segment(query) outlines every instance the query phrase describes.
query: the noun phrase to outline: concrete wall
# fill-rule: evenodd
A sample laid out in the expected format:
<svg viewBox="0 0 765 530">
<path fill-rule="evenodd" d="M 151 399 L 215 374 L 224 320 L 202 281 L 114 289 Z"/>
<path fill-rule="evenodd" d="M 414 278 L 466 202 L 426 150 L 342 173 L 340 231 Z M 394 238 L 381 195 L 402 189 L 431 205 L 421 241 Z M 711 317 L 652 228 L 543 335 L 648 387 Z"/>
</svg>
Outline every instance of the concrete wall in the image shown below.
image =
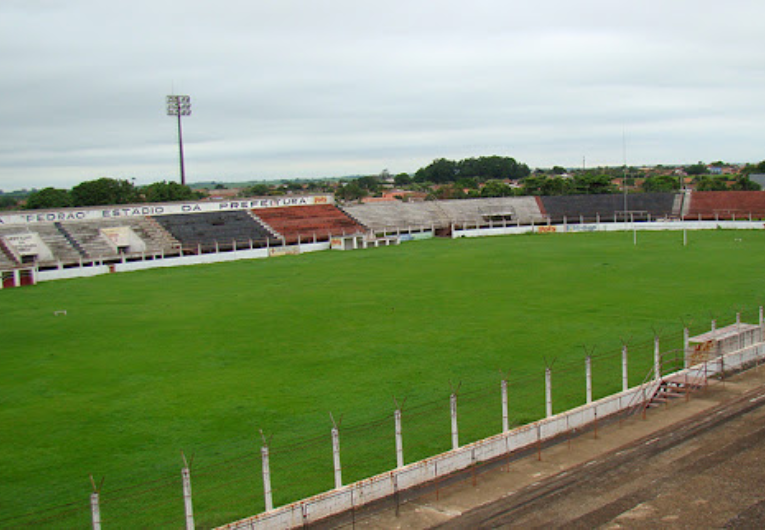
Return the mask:
<svg viewBox="0 0 765 530">
<path fill-rule="evenodd" d="M 267 258 L 272 255 L 267 248 L 260 248 L 227 252 L 171 257 L 104 265 L 97 264 L 71 268 L 42 271 L 38 272 L 37 281 L 47 281 L 95 276 L 114 272 L 127 272 L 157 268 L 173 267 L 204 264 L 251 259 Z M 317 242 L 304 244 L 288 247 L 295 254 L 320 251 L 329 249 L 329 242 Z"/>
<path fill-rule="evenodd" d="M 765 224 L 761 221 L 659 221 L 655 222 L 633 223 L 628 222 L 606 223 L 567 224 L 523 226 L 509 225 L 505 227 L 501 226 L 490 228 L 474 228 L 456 225 L 453 228 L 452 238 L 467 237 L 482 237 L 486 236 L 520 234 L 533 232 L 542 233 L 568 233 L 591 232 L 638 231 L 691 230 L 710 230 L 719 228 L 726 229 L 765 229 Z"/>
<path fill-rule="evenodd" d="M 530 447 L 576 428 L 581 428 L 607 416 L 639 406 L 654 394 L 660 383 L 655 380 L 548 418 L 466 445 L 454 450 L 330 491 L 221 527 L 227 529 L 278 529 L 298 527 L 394 494 L 398 491 L 427 483 L 435 479 L 480 463 Z M 759 343 L 708 362 L 667 375 L 684 376 L 691 378 L 707 378 L 725 371 L 734 370 L 756 361 L 761 362 L 765 357 L 765 343 Z"/>
</svg>

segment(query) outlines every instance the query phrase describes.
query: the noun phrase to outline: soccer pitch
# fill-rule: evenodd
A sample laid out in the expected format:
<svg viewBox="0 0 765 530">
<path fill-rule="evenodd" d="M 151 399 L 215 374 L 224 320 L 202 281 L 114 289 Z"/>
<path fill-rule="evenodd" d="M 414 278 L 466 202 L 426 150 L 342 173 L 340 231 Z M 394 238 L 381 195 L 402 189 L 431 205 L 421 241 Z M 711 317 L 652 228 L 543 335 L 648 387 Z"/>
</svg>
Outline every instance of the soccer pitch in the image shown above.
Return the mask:
<svg viewBox="0 0 765 530">
<path fill-rule="evenodd" d="M 251 454 L 259 466 L 260 430 L 270 437 L 274 450 L 325 435 L 327 444 L 316 449 L 327 461 L 317 463 L 322 479 L 301 479 L 301 470 L 291 470 L 293 483 L 274 486 L 277 504 L 332 487 L 329 411 L 348 428 L 391 417 L 394 396 L 411 408 L 441 400 L 447 408 L 451 382 L 466 392 L 498 382 L 500 370 L 538 383 L 516 413 L 519 421 L 541 417 L 544 360 L 581 362 L 587 350 L 618 353 L 622 340 L 648 344 L 655 332 L 672 331 L 680 343 L 683 322 L 703 332 L 714 317 L 730 323 L 743 307 L 750 322 L 765 293 L 765 231 L 715 231 L 689 233 L 686 247 L 681 232 L 639 232 L 635 246 L 632 233 L 537 235 L 416 242 L 365 251 L 322 253 L 110 275 L 0 291 L 2 322 L 0 367 L 0 526 L 13 525 L 12 517 L 72 502 L 87 509 L 91 475 L 105 478 L 103 492 L 171 476 L 176 482 L 172 504 L 155 512 L 181 523 L 180 450 L 202 467 Z M 256 493 L 243 505 L 219 507 L 215 500 L 194 500 L 200 526 L 219 524 L 263 510 Z M 439 431 L 410 452 L 407 461 L 449 448 L 448 410 Z M 105 528 L 142 526 L 140 501 L 107 525 L 109 513 L 104 507 Z M 596 397 L 620 389 L 619 375 L 596 377 Z M 392 446 L 392 419 L 390 441 L 359 431 L 352 435 L 355 444 Z M 650 363 L 648 357 L 631 365 L 631 383 L 641 382 Z M 479 425 L 466 428 L 464 442 L 500 430 Z M 392 449 L 385 460 L 369 462 L 369 474 L 393 467 Z M 577 392 L 584 381 L 570 379 L 559 392 L 563 397 Z M 360 469 L 346 481 L 364 477 Z M 252 480 L 257 480 L 259 469 L 252 467 Z"/>
</svg>

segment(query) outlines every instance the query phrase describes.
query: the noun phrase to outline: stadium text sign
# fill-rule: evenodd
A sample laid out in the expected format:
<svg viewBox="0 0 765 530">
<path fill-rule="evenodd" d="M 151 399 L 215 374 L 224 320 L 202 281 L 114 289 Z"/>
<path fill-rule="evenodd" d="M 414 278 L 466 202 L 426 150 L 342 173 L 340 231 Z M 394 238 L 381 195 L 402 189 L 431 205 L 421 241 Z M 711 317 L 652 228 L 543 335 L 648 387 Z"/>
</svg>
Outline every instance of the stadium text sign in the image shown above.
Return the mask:
<svg viewBox="0 0 765 530">
<path fill-rule="evenodd" d="M 239 210 L 325 204 L 333 203 L 331 196 L 297 196 L 295 197 L 277 197 L 257 199 L 247 199 L 219 202 L 172 203 L 145 205 L 131 205 L 103 208 L 94 208 L 51 210 L 36 212 L 18 212 L 7 214 L 0 214 L 0 226 L 17 225 L 24 225 L 40 223 L 79 221 L 160 215 L 182 214 L 234 210 Z"/>
</svg>

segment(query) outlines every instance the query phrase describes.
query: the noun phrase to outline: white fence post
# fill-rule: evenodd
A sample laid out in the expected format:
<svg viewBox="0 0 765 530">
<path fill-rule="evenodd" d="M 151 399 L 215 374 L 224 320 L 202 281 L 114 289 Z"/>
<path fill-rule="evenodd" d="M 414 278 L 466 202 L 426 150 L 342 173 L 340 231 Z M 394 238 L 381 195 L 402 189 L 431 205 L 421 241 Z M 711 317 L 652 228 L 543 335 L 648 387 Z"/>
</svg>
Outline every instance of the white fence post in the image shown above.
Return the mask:
<svg viewBox="0 0 765 530">
<path fill-rule="evenodd" d="M 501 384 L 501 390 L 502 412 L 502 432 L 509 432 L 509 417 L 508 396 L 507 379 L 502 379 Z"/>
<path fill-rule="evenodd" d="M 711 330 L 712 332 L 716 331 L 716 319 L 713 319 L 711 322 Z"/>
<path fill-rule="evenodd" d="M 623 391 L 627 391 L 629 389 L 628 368 L 628 347 L 625 343 L 622 348 L 622 387 Z"/>
<path fill-rule="evenodd" d="M 92 526 L 93 530 L 101 530 L 101 522 L 99 500 L 99 492 L 93 492 L 90 497 L 91 510 L 92 516 Z"/>
<path fill-rule="evenodd" d="M 759 341 L 763 341 L 764 338 L 765 340 L 765 336 L 763 336 L 763 330 L 765 323 L 765 314 L 763 308 L 763 306 L 759 306 L 759 321 L 760 333 L 760 337 Z"/>
<path fill-rule="evenodd" d="M 689 330 L 686 326 L 684 329 L 683 346 L 683 364 L 684 368 L 688 368 L 690 364 L 689 355 Z"/>
<path fill-rule="evenodd" d="M 459 448 L 458 418 L 457 415 L 457 393 L 453 392 L 450 397 L 451 425 L 452 449 L 455 450 Z"/>
<path fill-rule="evenodd" d="M 661 357 L 659 337 L 655 335 L 654 340 L 654 378 L 658 380 L 661 378 Z"/>
<path fill-rule="evenodd" d="M 396 457 L 397 467 L 400 468 L 404 467 L 403 447 L 402 428 L 402 414 L 400 408 L 397 408 L 394 413 L 395 429 L 395 437 Z"/>
<path fill-rule="evenodd" d="M 547 367 L 545 370 L 545 387 L 546 409 L 546 417 L 550 418 L 553 414 L 552 410 L 552 393 L 551 384 L 552 386 L 551 377 L 551 368 Z"/>
<path fill-rule="evenodd" d="M 332 432 L 331 430 L 333 452 L 334 476 L 335 488 L 338 489 L 342 487 L 342 473 L 340 456 L 339 433 L 337 425 L 333 425 Z"/>
<path fill-rule="evenodd" d="M 186 530 L 194 530 L 195 528 L 193 510 L 191 486 L 190 471 L 188 467 L 184 467 L 182 470 L 182 476 L 184 500 L 185 510 Z"/>
<path fill-rule="evenodd" d="M 592 371 L 591 356 L 588 354 L 585 360 L 586 384 L 586 403 L 588 404 L 592 403 Z"/>
<path fill-rule="evenodd" d="M 262 466 L 262 473 L 264 493 L 265 511 L 269 511 L 273 510 L 273 503 L 271 482 L 269 450 L 268 445 L 264 444 L 261 448 Z"/>
</svg>

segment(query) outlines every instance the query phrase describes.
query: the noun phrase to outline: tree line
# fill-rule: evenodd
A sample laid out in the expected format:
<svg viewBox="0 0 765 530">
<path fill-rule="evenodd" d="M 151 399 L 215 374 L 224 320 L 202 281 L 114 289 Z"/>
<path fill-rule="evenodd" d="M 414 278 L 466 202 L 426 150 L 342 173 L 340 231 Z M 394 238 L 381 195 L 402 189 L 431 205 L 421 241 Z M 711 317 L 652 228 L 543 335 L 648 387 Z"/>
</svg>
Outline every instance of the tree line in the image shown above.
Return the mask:
<svg viewBox="0 0 765 530">
<path fill-rule="evenodd" d="M 195 200 L 203 198 L 204 194 L 193 190 L 188 186 L 173 182 L 162 181 L 145 186 L 137 187 L 130 181 L 103 177 L 95 180 L 82 182 L 70 190 L 49 187 L 31 192 L 27 198 L 26 209 L 46 209 L 55 208 L 126 204 L 142 202 L 166 202 L 190 200 Z"/>
</svg>

